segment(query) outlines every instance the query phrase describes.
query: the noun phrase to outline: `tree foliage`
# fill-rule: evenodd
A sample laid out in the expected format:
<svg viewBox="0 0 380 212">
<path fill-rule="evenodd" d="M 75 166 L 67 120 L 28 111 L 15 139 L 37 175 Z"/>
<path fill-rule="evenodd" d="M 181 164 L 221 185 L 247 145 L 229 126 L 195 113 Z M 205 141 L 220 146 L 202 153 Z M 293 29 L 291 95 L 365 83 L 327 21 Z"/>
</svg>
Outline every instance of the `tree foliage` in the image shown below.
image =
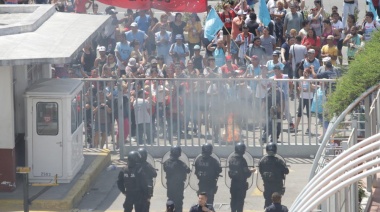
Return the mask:
<svg viewBox="0 0 380 212">
<path fill-rule="evenodd" d="M 344 73 L 342 77 L 338 79 L 336 89 L 328 98 L 326 105 L 327 110 L 329 111 L 329 116 L 335 113 L 338 115 L 343 111 L 358 97 L 369 88 L 375 85 L 380 85 L 380 62 L 379 58 L 380 48 L 380 32 L 377 32 L 372 35 L 371 41 L 365 43 L 364 48 L 359 51 L 355 56 L 355 60 L 351 62 L 349 66 L 348 71 Z"/>
</svg>

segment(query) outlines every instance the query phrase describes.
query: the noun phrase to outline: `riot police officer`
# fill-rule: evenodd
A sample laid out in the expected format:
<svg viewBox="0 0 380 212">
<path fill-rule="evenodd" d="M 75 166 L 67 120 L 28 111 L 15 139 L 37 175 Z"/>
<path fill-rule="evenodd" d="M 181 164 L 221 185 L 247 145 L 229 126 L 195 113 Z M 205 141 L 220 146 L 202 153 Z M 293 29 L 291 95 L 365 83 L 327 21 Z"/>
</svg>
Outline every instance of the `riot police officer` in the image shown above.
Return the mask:
<svg viewBox="0 0 380 212">
<path fill-rule="evenodd" d="M 246 196 L 246 192 L 248 188 L 248 184 L 247 179 L 252 175 L 251 171 L 248 167 L 246 159 L 243 156 L 246 150 L 246 145 L 243 143 L 237 143 L 235 146 L 235 153 L 228 162 L 229 168 L 228 174 L 231 179 L 231 186 L 230 188 L 231 200 L 230 204 L 232 212 L 242 212 L 244 205 L 244 200 Z"/>
<path fill-rule="evenodd" d="M 213 146 L 209 143 L 205 143 L 202 147 L 202 155 L 196 159 L 194 163 L 195 169 L 195 174 L 199 181 L 198 185 L 199 189 L 198 192 L 198 196 L 202 192 L 207 192 L 207 204 L 213 205 L 214 200 L 214 196 L 217 190 L 217 182 L 219 175 L 222 171 L 221 165 L 218 160 L 211 156 L 213 150 Z"/>
<path fill-rule="evenodd" d="M 183 201 L 184 197 L 184 191 L 185 183 L 187 176 L 190 172 L 190 168 L 184 162 L 179 159 L 182 151 L 180 146 L 173 146 L 170 151 L 170 158 L 164 162 L 163 167 L 165 174 L 166 172 L 167 186 L 167 197 L 175 203 L 176 212 L 182 212 Z"/>
<path fill-rule="evenodd" d="M 283 195 L 285 190 L 284 189 L 284 185 L 285 175 L 289 173 L 289 170 L 286 165 L 284 161 L 278 157 L 276 157 L 277 149 L 277 145 L 271 142 L 266 146 L 266 150 L 267 154 L 260 160 L 259 165 L 259 171 L 261 175 L 262 179 L 264 183 L 264 193 L 263 193 L 265 200 L 265 204 L 264 208 L 268 207 L 271 203 L 271 197 L 274 192 L 277 192 Z"/>
<path fill-rule="evenodd" d="M 139 164 L 141 158 L 140 154 L 136 151 L 131 151 L 128 155 L 127 162 L 128 160 L 128 165 L 121 170 L 118 176 L 117 184 L 120 191 L 126 196 L 125 201 L 123 205 L 124 209 L 124 212 L 131 212 L 134 206 L 136 212 L 142 212 L 142 208 L 144 203 L 142 198 L 147 195 L 148 186 L 144 180 L 140 180 L 145 177 L 141 167 Z"/>
<path fill-rule="evenodd" d="M 153 182 L 153 178 L 155 178 L 157 177 L 157 173 L 155 169 L 151 164 L 147 162 L 147 155 L 148 155 L 147 151 L 143 148 L 139 148 L 138 151 L 138 152 L 141 156 L 141 160 L 140 162 L 143 173 L 144 171 L 145 181 L 148 187 L 148 191 L 147 196 L 143 198 L 145 202 L 145 203 L 143 206 L 143 212 L 149 212 L 150 202 L 150 200 L 153 195 L 153 186 L 154 188 Z"/>
</svg>

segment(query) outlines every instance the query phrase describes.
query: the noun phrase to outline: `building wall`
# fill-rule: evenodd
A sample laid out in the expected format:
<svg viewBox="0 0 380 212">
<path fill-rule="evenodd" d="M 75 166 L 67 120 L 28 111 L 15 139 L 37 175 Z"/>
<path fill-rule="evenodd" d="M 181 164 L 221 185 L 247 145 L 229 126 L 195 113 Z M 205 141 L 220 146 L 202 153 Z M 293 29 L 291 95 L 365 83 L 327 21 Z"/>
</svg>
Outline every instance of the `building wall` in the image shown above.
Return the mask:
<svg viewBox="0 0 380 212">
<path fill-rule="evenodd" d="M 14 103 L 13 70 L 13 66 L 0 66 L 0 84 L 1 88 L 0 97 L 1 104 L 0 105 L 0 121 L 0 161 L 2 161 L 0 164 L 0 191 L 13 191 L 16 185 L 15 168 L 15 128 Z"/>
</svg>

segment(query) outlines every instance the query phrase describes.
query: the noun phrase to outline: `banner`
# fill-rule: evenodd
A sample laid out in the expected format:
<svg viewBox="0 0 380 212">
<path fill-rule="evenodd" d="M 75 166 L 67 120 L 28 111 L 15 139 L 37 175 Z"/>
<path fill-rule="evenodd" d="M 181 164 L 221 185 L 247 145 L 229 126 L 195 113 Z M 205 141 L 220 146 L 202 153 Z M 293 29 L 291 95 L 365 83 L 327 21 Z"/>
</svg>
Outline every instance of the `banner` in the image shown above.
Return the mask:
<svg viewBox="0 0 380 212">
<path fill-rule="evenodd" d="M 143 9 L 147 10 L 152 8 L 172 12 L 197 12 L 195 13 L 205 12 L 207 9 L 207 0 L 97 0 L 100 2 L 105 4 L 123 8 L 134 9 Z"/>
<path fill-rule="evenodd" d="M 206 20 L 204 28 L 204 37 L 208 39 L 210 41 L 214 38 L 215 34 L 222 28 L 224 24 L 221 20 L 219 16 L 214 9 L 215 8 L 211 8 Z"/>
</svg>

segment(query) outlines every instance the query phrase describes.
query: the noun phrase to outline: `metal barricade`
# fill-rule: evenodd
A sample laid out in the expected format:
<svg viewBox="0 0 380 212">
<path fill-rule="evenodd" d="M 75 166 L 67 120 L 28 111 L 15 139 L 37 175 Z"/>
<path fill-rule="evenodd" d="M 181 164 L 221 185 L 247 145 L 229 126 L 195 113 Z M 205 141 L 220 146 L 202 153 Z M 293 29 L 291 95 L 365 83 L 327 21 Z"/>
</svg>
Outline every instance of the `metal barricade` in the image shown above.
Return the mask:
<svg viewBox="0 0 380 212">
<path fill-rule="evenodd" d="M 238 142 L 243 142 L 249 147 L 262 149 L 263 144 L 272 140 L 285 148 L 285 155 L 297 154 L 293 147 L 308 148 L 312 147 L 311 152 L 315 151 L 318 147 L 318 137 L 324 135 L 323 123 L 328 123 L 323 109 L 318 109 L 314 113 L 310 110 L 313 101 L 322 107 L 326 95 L 331 91 L 334 80 L 291 80 L 236 78 L 198 78 L 152 79 L 148 78 L 122 79 L 87 78 L 83 80 L 85 84 L 83 97 L 86 145 L 90 147 L 117 150 L 124 140 L 126 149 L 139 146 L 154 147 L 151 150 L 163 153 L 172 145 L 180 145 L 186 147 L 198 147 L 208 141 L 217 147 L 232 147 Z M 293 100 L 289 98 L 291 91 L 298 97 Z M 290 127 L 294 124 L 298 125 L 298 133 Z M 316 95 L 318 89 L 322 89 L 322 95 Z M 303 110 L 297 113 L 299 107 Z M 307 82 L 311 86 L 304 86 Z"/>
</svg>

